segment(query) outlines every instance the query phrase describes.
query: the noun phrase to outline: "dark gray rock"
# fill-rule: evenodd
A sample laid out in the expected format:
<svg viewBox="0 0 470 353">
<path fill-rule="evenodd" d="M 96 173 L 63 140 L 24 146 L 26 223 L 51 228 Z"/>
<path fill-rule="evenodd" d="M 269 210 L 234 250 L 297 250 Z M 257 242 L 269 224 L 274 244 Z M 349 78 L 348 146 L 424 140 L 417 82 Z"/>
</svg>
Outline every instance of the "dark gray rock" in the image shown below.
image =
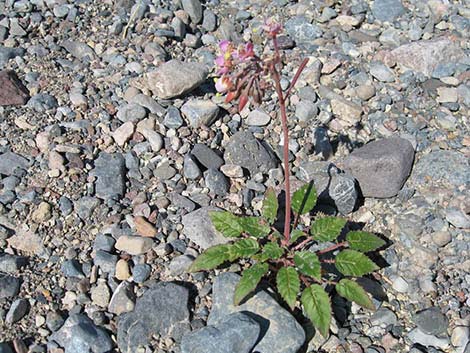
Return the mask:
<svg viewBox="0 0 470 353">
<path fill-rule="evenodd" d="M 95 53 L 93 49 L 85 43 L 80 42 L 76 41 L 66 40 L 62 43 L 62 47 L 64 48 L 77 59 L 82 60 L 87 57 L 88 57 L 89 61 L 95 57 Z"/>
<path fill-rule="evenodd" d="M 81 353 L 85 352 L 90 353 L 106 353 L 111 351 L 114 345 L 108 333 L 103 329 L 95 325 L 91 319 L 84 315 L 80 314 L 76 314 L 69 317 L 59 331 L 56 332 L 50 336 L 50 341 L 54 341 L 62 347 L 65 351 L 65 353 Z"/>
<path fill-rule="evenodd" d="M 217 325 L 213 326 L 208 326 L 188 334 L 183 337 L 181 345 L 181 349 L 182 353 L 211 353 L 215 352 L 222 353 L 249 353 L 257 341 L 260 333 L 260 329 L 259 324 L 248 315 L 243 313 L 235 313 L 227 316 Z"/>
<path fill-rule="evenodd" d="M 5 322 L 10 325 L 20 320 L 28 313 L 30 308 L 30 304 L 28 300 L 26 299 L 17 299 L 12 303 L 10 308 L 6 316 Z"/>
<path fill-rule="evenodd" d="M 0 45 L 0 69 L 11 59 L 16 58 L 14 57 L 18 56 L 22 57 L 25 53 L 26 51 L 22 48 L 16 48 L 6 47 L 2 45 Z"/>
<path fill-rule="evenodd" d="M 181 111 L 188 121 L 190 126 L 194 128 L 199 128 L 203 126 L 210 126 L 216 119 L 219 113 L 219 107 L 210 100 L 193 99 L 188 101 L 181 107 Z"/>
<path fill-rule="evenodd" d="M 214 207 L 205 207 L 189 213 L 182 217 L 182 223 L 184 227 L 183 231 L 186 237 L 203 249 L 216 245 L 226 243 L 229 239 L 225 237 L 215 230 L 214 226 L 213 226 L 208 214 L 209 211 L 222 211 L 218 208 Z"/>
<path fill-rule="evenodd" d="M 386 198 L 395 196 L 400 190 L 409 175 L 413 163 L 414 155 L 414 148 L 408 140 L 400 138 L 394 137 L 371 142 L 354 151 L 345 159 L 344 163 L 345 169 L 351 173 L 358 182 L 363 195 L 367 197 Z"/>
<path fill-rule="evenodd" d="M 177 129 L 183 125 L 184 121 L 179 111 L 176 107 L 172 106 L 170 106 L 167 110 L 167 112 L 163 121 L 163 123 L 166 127 L 174 129 Z"/>
<path fill-rule="evenodd" d="M 333 154 L 333 148 L 331 144 L 327 133 L 327 129 L 319 127 L 315 129 L 314 134 L 314 144 L 315 154 L 319 154 L 324 160 L 328 160 Z"/>
<path fill-rule="evenodd" d="M 107 273 L 114 274 L 115 270 L 115 266 L 118 260 L 118 256 L 114 255 L 102 250 L 98 250 L 95 255 L 94 262 L 95 265 L 99 266 L 103 272 Z"/>
<path fill-rule="evenodd" d="M 470 161 L 461 153 L 456 151 L 438 150 L 425 155 L 420 158 L 413 169 L 412 178 L 417 184 L 421 185 L 426 183 L 437 184 L 442 183 L 454 186 L 469 185 L 470 183 Z"/>
<path fill-rule="evenodd" d="M 84 196 L 75 202 L 74 207 L 75 208 L 78 215 L 82 220 L 86 220 L 91 216 L 95 209 L 99 206 L 100 202 L 96 197 L 86 196 Z"/>
<path fill-rule="evenodd" d="M 441 312 L 439 308 L 435 307 L 432 307 L 413 314 L 413 320 L 420 330 L 425 333 L 431 335 L 439 335 L 445 333 L 447 330 L 449 322 L 446 316 Z"/>
<path fill-rule="evenodd" d="M 20 279 L 7 275 L 0 275 L 0 299 L 3 298 L 13 297 L 17 295 L 19 292 L 20 287 L 21 283 Z"/>
<path fill-rule="evenodd" d="M 0 353 L 14 353 L 13 349 L 12 349 L 8 343 L 0 343 Z M 1 64 L 1 60 L 0 62 Z"/>
<path fill-rule="evenodd" d="M 59 200 L 59 208 L 63 216 L 67 216 L 72 213 L 73 209 L 73 204 L 70 199 L 65 196 L 61 196 L 61 197 Z"/>
<path fill-rule="evenodd" d="M 230 184 L 228 180 L 223 173 L 215 169 L 210 169 L 204 172 L 205 185 L 209 188 L 210 192 L 216 195 L 221 196 L 225 196 L 229 190 Z"/>
<path fill-rule="evenodd" d="M 402 4 L 400 0 L 375 0 L 372 7 L 372 12 L 375 18 L 381 21 L 387 21 L 391 22 L 404 13 L 405 9 Z"/>
<path fill-rule="evenodd" d="M 224 160 L 229 163 L 238 165 L 246 169 L 253 175 L 260 172 L 262 173 L 266 173 L 271 169 L 276 168 L 277 164 L 277 161 L 275 157 L 261 142 L 257 140 L 251 132 L 245 131 L 240 131 L 233 135 L 228 142 L 224 155 Z"/>
<path fill-rule="evenodd" d="M 191 153 L 202 165 L 208 169 L 212 168 L 214 169 L 218 169 L 224 164 L 224 160 L 214 151 L 206 145 L 198 143 L 192 149 Z"/>
<path fill-rule="evenodd" d="M 305 16 L 296 16 L 289 19 L 285 24 L 285 28 L 290 37 L 293 38 L 298 45 L 310 45 L 316 39 L 322 36 L 323 32 L 321 28 L 316 25 L 311 23 Z"/>
<path fill-rule="evenodd" d="M 173 337 L 177 333 L 184 327 L 189 326 L 188 295 L 189 297 L 188 289 L 175 283 L 161 282 L 152 286 L 146 291 L 142 297 L 138 298 L 133 311 L 119 316 L 117 338 L 119 349 L 124 353 L 136 352 L 137 347 L 147 345 L 152 335 L 159 335 L 163 337 Z"/>
<path fill-rule="evenodd" d="M 136 264 L 132 269 L 132 274 L 134 282 L 138 283 L 142 283 L 146 281 L 149 277 L 151 273 L 151 268 L 149 265 L 145 264 Z"/>
<path fill-rule="evenodd" d="M 44 112 L 58 107 L 58 103 L 56 99 L 56 98 L 51 95 L 44 93 L 40 93 L 31 97 L 27 104 L 28 107 L 35 110 L 37 112 Z"/>
<path fill-rule="evenodd" d="M 16 169 L 26 169 L 29 164 L 27 159 L 15 153 L 11 152 L 6 152 L 0 155 L 0 174 L 7 175 L 14 175 Z"/>
<path fill-rule="evenodd" d="M 186 178 L 193 180 L 200 178 L 202 176 L 202 172 L 197 164 L 194 157 L 192 155 L 188 154 L 184 157 L 183 173 Z"/>
<path fill-rule="evenodd" d="M 18 271 L 27 264 L 28 261 L 26 257 L 19 256 L 7 254 L 8 253 L 0 253 L 0 272 L 7 273 L 11 273 L 9 274 L 15 273 Z"/>
<path fill-rule="evenodd" d="M 112 236 L 99 233 L 96 237 L 94 242 L 93 245 L 93 250 L 97 251 L 100 250 L 111 252 L 113 249 L 116 242 L 116 241 Z"/>
<path fill-rule="evenodd" d="M 336 207 L 340 213 L 345 215 L 351 213 L 354 209 L 357 201 L 358 195 L 356 188 L 356 183 L 355 179 L 351 176 L 342 172 L 341 174 L 333 174 L 330 182 L 329 189 L 329 194 L 333 201 Z"/>
<path fill-rule="evenodd" d="M 195 24 L 199 23 L 202 20 L 203 16 L 203 9 L 200 1 L 198 0 L 182 0 L 181 3 L 184 11 L 187 12 L 190 17 L 192 22 Z"/>
<path fill-rule="evenodd" d="M 247 313 L 260 325 L 261 331 L 261 336 L 259 341 L 253 349 L 254 352 L 265 353 L 271 352 L 282 353 L 296 353 L 303 344 L 305 340 L 305 333 L 301 325 L 296 321 L 294 317 L 279 305 L 269 294 L 264 291 L 260 291 L 238 306 L 234 306 L 233 299 L 235 288 L 241 277 L 234 273 L 222 273 L 216 279 L 213 285 L 213 305 L 208 320 L 208 325 L 217 325 L 224 321 L 228 315 L 237 312 Z"/>
<path fill-rule="evenodd" d="M 95 183 L 95 189 L 96 196 L 104 200 L 112 199 L 123 196 L 125 192 L 125 173 L 126 175 L 125 160 L 121 153 L 110 154 L 110 153 L 101 152 L 95 162 L 95 169 L 93 170 L 93 174 L 97 179 Z"/>
<path fill-rule="evenodd" d="M 73 260 L 65 260 L 61 266 L 61 272 L 67 277 L 83 278 L 85 277 L 82 271 L 82 269 L 80 263 L 76 260 L 71 259 Z"/>
</svg>

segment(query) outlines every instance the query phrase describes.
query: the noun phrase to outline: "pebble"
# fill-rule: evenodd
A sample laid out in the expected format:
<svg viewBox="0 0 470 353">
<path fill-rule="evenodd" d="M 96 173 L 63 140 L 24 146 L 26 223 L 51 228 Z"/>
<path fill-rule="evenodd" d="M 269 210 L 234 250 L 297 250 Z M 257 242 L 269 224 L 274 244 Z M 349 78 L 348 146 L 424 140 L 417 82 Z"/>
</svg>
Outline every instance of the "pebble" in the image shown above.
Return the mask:
<svg viewBox="0 0 470 353">
<path fill-rule="evenodd" d="M 127 253 L 131 255 L 138 255 L 143 254 L 147 252 L 151 249 L 155 242 L 150 238 L 146 237 L 130 236 L 124 235 L 117 239 L 115 246 L 116 249 Z"/>
<path fill-rule="evenodd" d="M 106 283 L 107 282 L 101 281 L 99 281 L 97 286 L 93 287 L 90 292 L 93 303 L 103 308 L 107 307 L 109 303 L 111 294 L 109 288 Z"/>
<path fill-rule="evenodd" d="M 430 335 L 438 335 L 442 334 L 446 332 L 448 327 L 448 320 L 445 315 L 441 313 L 440 308 L 432 307 L 413 314 L 413 321 L 423 333 Z"/>
<path fill-rule="evenodd" d="M 11 304 L 10 308 L 7 313 L 5 320 L 6 324 L 11 325 L 17 322 L 23 318 L 29 312 L 30 308 L 30 304 L 28 300 L 26 299 L 17 299 Z"/>
<path fill-rule="evenodd" d="M 21 105 L 25 105 L 29 97 L 29 93 L 27 89 L 19 79 L 14 71 L 6 71 L 0 71 L 0 86 L 2 89 L 0 92 L 0 106 Z M 1 56 L 0 61 L 1 63 Z"/>
<path fill-rule="evenodd" d="M 185 236 L 203 249 L 216 245 L 225 243 L 229 240 L 215 230 L 209 217 L 208 212 L 213 211 L 221 211 L 218 208 L 210 206 L 211 207 L 203 207 L 187 214 L 182 217 L 182 223 L 184 227 L 183 231 Z"/>
<path fill-rule="evenodd" d="M 195 99 L 187 101 L 181 108 L 181 111 L 188 121 L 190 126 L 194 128 L 199 128 L 203 126 L 210 126 L 214 122 L 218 115 L 219 111 L 219 107 L 211 101 L 207 100 L 200 100 Z"/>
<path fill-rule="evenodd" d="M 467 229 L 465 228 L 470 228 L 470 217 L 461 210 L 456 208 L 448 208 L 446 211 L 446 217 L 447 221 L 455 227 L 460 228 Z"/>
<path fill-rule="evenodd" d="M 108 310 L 112 313 L 118 315 L 129 312 L 133 311 L 135 304 L 135 297 L 132 286 L 129 282 L 124 281 L 118 285 L 113 294 L 109 302 Z"/>
<path fill-rule="evenodd" d="M 262 110 L 258 109 L 254 109 L 256 110 L 251 110 L 246 119 L 246 124 L 250 126 L 264 126 L 268 125 L 271 119 L 271 117 L 267 113 Z"/>
<path fill-rule="evenodd" d="M 191 153 L 197 160 L 201 164 L 208 169 L 219 169 L 224 163 L 224 161 L 217 153 L 207 146 L 203 144 L 197 144 L 192 148 Z"/>
<path fill-rule="evenodd" d="M 95 168 L 93 172 L 97 179 L 95 185 L 96 190 L 95 193 L 97 197 L 106 200 L 118 197 L 123 196 L 125 191 L 125 161 L 122 154 L 116 153 L 111 154 L 105 152 L 101 152 L 95 162 Z"/>
<path fill-rule="evenodd" d="M 145 109 L 141 105 L 133 103 L 129 104 L 126 104 L 119 107 L 116 116 L 118 119 L 124 123 L 131 122 L 135 123 L 140 121 L 146 117 L 147 113 Z"/>
<path fill-rule="evenodd" d="M 375 78 L 382 82 L 394 82 L 395 80 L 395 76 L 393 71 L 383 64 L 379 62 L 372 62 L 369 66 L 370 74 Z"/>
<path fill-rule="evenodd" d="M 129 121 L 128 121 L 115 130 L 112 135 L 114 139 L 118 146 L 123 147 L 128 141 L 134 133 L 134 129 L 135 127 L 133 123 Z"/>
<path fill-rule="evenodd" d="M 116 264 L 115 275 L 117 279 L 123 281 L 127 280 L 131 276 L 129 268 L 128 262 L 122 259 L 120 259 Z"/>
<path fill-rule="evenodd" d="M 210 192 L 216 195 L 221 196 L 225 196 L 229 192 L 230 184 L 224 174 L 217 170 L 212 168 L 204 172 L 204 178 L 206 186 L 209 188 Z"/>
<path fill-rule="evenodd" d="M 4 298 L 15 297 L 19 292 L 21 283 L 20 279 L 12 276 L 6 275 L 0 275 L 0 299 Z"/>
</svg>

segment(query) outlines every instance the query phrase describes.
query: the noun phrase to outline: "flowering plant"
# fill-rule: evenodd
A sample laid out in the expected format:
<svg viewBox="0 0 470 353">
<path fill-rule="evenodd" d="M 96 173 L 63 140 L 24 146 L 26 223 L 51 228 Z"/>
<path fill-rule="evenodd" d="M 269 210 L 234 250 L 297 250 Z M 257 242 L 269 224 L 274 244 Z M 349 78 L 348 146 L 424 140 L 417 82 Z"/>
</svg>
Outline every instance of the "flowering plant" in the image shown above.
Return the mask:
<svg viewBox="0 0 470 353">
<path fill-rule="evenodd" d="M 286 91 L 281 89 L 280 76 L 282 62 L 277 38 L 282 26 L 270 20 L 264 25 L 264 30 L 273 43 L 274 55 L 262 59 L 254 53 L 253 44 L 249 43 L 237 47 L 228 41 L 222 41 L 219 46 L 221 53 L 215 61 L 219 77 L 216 83 L 217 92 L 226 93 L 226 102 L 238 100 L 238 110 L 243 109 L 250 99 L 259 105 L 266 91 L 272 86 L 277 94 L 284 138 L 283 154 L 284 166 L 285 208 L 283 234 L 275 227 L 279 206 L 275 190 L 267 189 L 260 217 L 246 217 L 234 215 L 225 211 L 209 212 L 214 227 L 225 236 L 240 239 L 230 244 L 216 245 L 205 250 L 192 264 L 189 271 L 211 270 L 226 262 L 232 262 L 239 259 L 248 259 L 247 266 L 235 290 L 234 302 L 237 306 L 255 289 L 263 277 L 268 278 L 277 288 L 278 292 L 292 310 L 296 305 L 298 294 L 304 311 L 323 336 L 328 334 L 332 313 L 329 296 L 333 289 L 339 295 L 364 307 L 373 309 L 374 305 L 367 293 L 354 278 L 369 274 L 379 268 L 366 254 L 385 245 L 384 240 L 371 233 L 360 231 L 349 231 L 346 220 L 335 217 L 317 217 L 313 223 L 302 225 L 300 216 L 311 212 L 316 205 L 317 193 L 312 183 L 303 186 L 291 195 L 288 150 L 288 131 L 286 101 L 308 61 L 303 60 Z"/>
</svg>

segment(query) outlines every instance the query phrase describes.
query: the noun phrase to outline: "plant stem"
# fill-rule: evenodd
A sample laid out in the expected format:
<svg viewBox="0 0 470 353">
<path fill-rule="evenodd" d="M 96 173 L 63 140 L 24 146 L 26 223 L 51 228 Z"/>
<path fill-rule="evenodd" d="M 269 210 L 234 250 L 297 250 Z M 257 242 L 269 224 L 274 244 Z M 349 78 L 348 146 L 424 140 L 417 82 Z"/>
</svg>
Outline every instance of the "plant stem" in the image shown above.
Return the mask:
<svg viewBox="0 0 470 353">
<path fill-rule="evenodd" d="M 329 247 L 322 250 L 317 251 L 317 255 L 318 255 L 330 252 L 335 250 L 341 247 L 344 247 L 348 245 L 349 244 L 345 241 L 333 245 Z"/>
</svg>

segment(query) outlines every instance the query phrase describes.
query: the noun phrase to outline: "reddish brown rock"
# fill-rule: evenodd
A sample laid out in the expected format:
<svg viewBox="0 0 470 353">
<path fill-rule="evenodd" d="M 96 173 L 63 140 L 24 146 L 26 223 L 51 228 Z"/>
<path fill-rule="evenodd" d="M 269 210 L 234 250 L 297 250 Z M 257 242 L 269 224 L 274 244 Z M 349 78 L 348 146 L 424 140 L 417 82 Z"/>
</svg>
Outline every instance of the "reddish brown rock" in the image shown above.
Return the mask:
<svg viewBox="0 0 470 353">
<path fill-rule="evenodd" d="M 29 98 L 28 90 L 21 82 L 13 71 L 9 70 L 0 71 L 0 106 L 17 105 L 22 105 L 26 103 Z"/>
</svg>

